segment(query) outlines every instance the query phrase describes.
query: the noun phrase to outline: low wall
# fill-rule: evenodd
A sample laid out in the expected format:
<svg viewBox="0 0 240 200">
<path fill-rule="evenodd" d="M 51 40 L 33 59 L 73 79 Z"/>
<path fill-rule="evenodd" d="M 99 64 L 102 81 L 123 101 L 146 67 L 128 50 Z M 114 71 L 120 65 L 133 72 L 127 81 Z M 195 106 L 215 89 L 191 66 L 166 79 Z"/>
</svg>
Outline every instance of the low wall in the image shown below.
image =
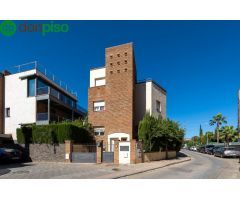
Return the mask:
<svg viewBox="0 0 240 200">
<path fill-rule="evenodd" d="M 144 153 L 144 162 L 149 162 L 154 161 L 165 160 L 166 158 L 166 152 L 153 152 L 149 153 Z M 168 159 L 175 158 L 176 158 L 176 151 L 168 151 Z"/>
<path fill-rule="evenodd" d="M 30 144 L 29 147 L 29 157 L 30 157 L 32 161 L 42 162 L 46 161 L 47 162 L 65 162 L 65 144 L 54 145 L 46 144 Z"/>
</svg>

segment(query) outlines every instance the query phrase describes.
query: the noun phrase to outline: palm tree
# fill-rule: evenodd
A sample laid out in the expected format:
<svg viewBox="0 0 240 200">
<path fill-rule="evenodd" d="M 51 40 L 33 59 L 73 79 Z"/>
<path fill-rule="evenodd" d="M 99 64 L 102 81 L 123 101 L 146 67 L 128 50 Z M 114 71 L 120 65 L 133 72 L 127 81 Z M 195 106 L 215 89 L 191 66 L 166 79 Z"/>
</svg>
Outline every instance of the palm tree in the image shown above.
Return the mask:
<svg viewBox="0 0 240 200">
<path fill-rule="evenodd" d="M 217 138 L 217 143 L 219 143 L 219 130 L 220 126 L 224 123 L 225 124 L 227 123 L 226 118 L 224 116 L 223 117 L 221 113 L 220 113 L 216 115 L 210 120 L 209 125 L 212 126 L 216 124 Z"/>
<path fill-rule="evenodd" d="M 221 130 L 220 128 L 220 138 L 223 140 L 227 143 L 228 146 L 230 141 L 231 142 L 232 142 L 237 140 L 238 138 L 238 133 L 236 129 L 235 130 L 233 126 L 224 126 L 224 128 L 223 126 Z"/>
</svg>

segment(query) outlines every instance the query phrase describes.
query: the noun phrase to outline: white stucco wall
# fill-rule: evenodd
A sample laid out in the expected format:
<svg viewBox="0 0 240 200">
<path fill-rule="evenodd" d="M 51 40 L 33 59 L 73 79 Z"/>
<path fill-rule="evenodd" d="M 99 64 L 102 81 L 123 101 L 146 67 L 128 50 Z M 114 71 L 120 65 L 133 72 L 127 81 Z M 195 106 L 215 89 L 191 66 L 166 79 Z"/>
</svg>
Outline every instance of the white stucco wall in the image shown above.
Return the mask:
<svg viewBox="0 0 240 200">
<path fill-rule="evenodd" d="M 95 69 L 91 69 L 90 72 L 90 87 L 95 87 L 95 79 L 99 78 L 103 78 L 106 77 L 106 68 L 99 68 Z"/>
<path fill-rule="evenodd" d="M 152 112 L 152 82 L 150 81 L 148 82 L 146 82 L 146 112 L 149 112 L 151 116 Z"/>
<path fill-rule="evenodd" d="M 36 121 L 36 97 L 27 97 L 27 79 L 22 80 L 18 77 L 23 77 L 28 75 L 33 74 L 37 71 L 35 70 L 31 70 L 25 72 L 9 75 L 5 77 L 5 108 L 10 108 L 10 117 L 5 117 L 5 133 L 8 134 L 12 134 L 14 140 L 16 140 L 16 129 L 20 127 L 20 125 L 18 124 L 31 123 L 35 123 Z"/>
</svg>

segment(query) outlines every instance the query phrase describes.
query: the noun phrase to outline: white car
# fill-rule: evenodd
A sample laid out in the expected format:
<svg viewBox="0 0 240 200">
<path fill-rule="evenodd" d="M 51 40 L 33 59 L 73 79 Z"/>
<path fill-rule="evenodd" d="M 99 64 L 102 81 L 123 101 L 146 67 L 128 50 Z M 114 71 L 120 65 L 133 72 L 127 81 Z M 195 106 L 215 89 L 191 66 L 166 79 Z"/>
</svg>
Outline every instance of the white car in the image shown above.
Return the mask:
<svg viewBox="0 0 240 200">
<path fill-rule="evenodd" d="M 197 151 L 197 148 L 194 146 L 193 146 L 189 149 L 192 151 Z"/>
</svg>

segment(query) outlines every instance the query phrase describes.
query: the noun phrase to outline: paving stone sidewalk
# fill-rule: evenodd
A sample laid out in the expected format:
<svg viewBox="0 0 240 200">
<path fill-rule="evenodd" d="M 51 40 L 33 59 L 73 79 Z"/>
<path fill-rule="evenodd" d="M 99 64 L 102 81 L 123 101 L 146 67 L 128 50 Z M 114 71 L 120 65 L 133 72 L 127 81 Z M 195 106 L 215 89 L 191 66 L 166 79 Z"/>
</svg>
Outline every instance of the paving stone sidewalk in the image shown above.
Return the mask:
<svg viewBox="0 0 240 200">
<path fill-rule="evenodd" d="M 190 160 L 190 157 L 180 158 L 182 157 L 176 159 L 159 161 L 148 163 L 144 163 L 133 165 L 124 165 L 102 164 L 95 164 L 57 163 L 28 163 L 18 164 L 0 165 L 0 179 L 97 179 L 114 179 L 122 177 L 129 175 L 147 171 L 183 162 Z"/>
</svg>

